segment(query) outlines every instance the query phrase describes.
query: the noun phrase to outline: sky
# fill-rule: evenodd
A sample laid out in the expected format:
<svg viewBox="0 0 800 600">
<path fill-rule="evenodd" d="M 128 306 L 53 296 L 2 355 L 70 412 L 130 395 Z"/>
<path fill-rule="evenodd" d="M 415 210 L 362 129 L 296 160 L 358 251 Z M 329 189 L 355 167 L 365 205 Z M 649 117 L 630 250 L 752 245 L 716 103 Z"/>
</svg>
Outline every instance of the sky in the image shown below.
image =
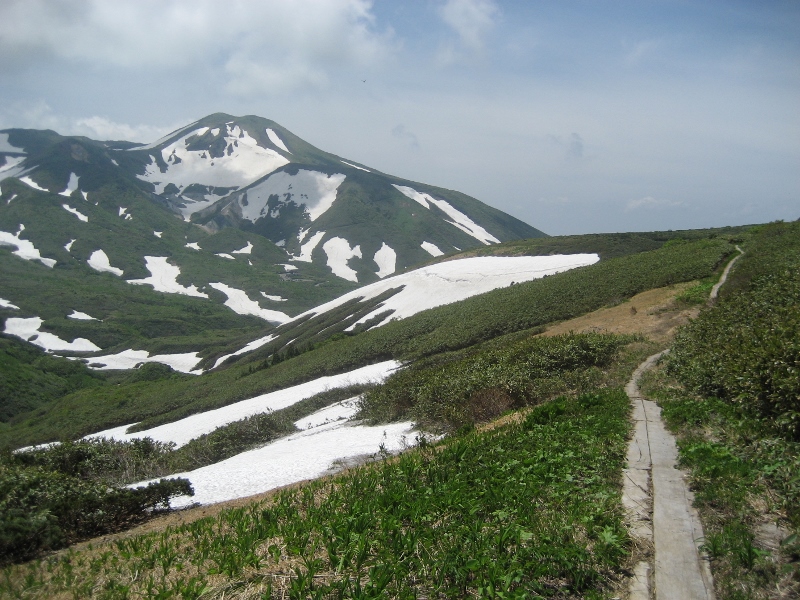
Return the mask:
<svg viewBox="0 0 800 600">
<path fill-rule="evenodd" d="M 0 127 L 49 128 L 66 135 L 148 142 L 213 112 L 269 117 L 318 148 L 397 176 L 467 193 L 552 235 L 715 227 L 800 218 L 800 2 L 775 0 L 563 0 L 557 1 L 433 0 L 0 0 Z"/>
</svg>

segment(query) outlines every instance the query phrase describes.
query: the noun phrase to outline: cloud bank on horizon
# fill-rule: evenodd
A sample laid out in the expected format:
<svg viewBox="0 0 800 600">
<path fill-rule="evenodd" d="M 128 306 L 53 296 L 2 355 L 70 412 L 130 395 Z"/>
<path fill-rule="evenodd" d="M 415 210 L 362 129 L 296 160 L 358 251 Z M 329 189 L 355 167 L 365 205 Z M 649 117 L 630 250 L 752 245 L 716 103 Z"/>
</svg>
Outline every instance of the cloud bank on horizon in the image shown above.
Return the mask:
<svg viewBox="0 0 800 600">
<path fill-rule="evenodd" d="M 743 0 L 690 3 L 668 0 L 646 3 L 624 0 L 616 3 L 438 0 L 396 3 L 389 0 L 295 0 L 256 3 L 246 0 L 7 0 L 0 4 L 0 127 L 51 128 L 63 134 L 147 142 L 210 113 L 256 114 L 275 120 L 313 144 L 364 165 L 414 180 L 463 191 L 553 234 L 720 226 L 800 217 L 800 37 L 800 4 L 782 0 L 758 5 Z"/>
</svg>

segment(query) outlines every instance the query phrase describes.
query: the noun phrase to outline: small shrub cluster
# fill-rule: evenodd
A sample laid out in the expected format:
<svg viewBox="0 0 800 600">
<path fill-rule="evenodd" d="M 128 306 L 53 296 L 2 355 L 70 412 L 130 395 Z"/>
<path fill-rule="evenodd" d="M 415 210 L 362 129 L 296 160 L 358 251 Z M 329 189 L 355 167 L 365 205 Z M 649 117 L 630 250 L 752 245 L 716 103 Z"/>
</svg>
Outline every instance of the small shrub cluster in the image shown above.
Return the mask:
<svg viewBox="0 0 800 600">
<path fill-rule="evenodd" d="M 765 230 L 768 235 L 754 239 L 754 247 L 747 252 L 757 254 L 752 261 L 761 267 L 761 274 L 750 279 L 745 287 L 704 312 L 677 336 L 669 361 L 670 371 L 692 390 L 704 396 L 714 396 L 739 405 L 751 415 L 777 425 L 785 434 L 800 441 L 800 224 L 776 224 Z M 745 262 L 746 254 L 742 261 L 746 269 L 754 268 Z M 775 229 L 784 234 L 777 236 Z"/>
<path fill-rule="evenodd" d="M 104 482 L 38 466 L 21 466 L 7 459 L 0 466 L 0 563 L 27 560 L 44 551 L 56 549 L 84 538 L 122 529 L 142 520 L 157 508 L 168 508 L 170 497 L 194 493 L 187 479 L 162 480 L 136 489 L 112 487 Z"/>
<path fill-rule="evenodd" d="M 629 342 L 629 338 L 606 334 L 589 333 L 523 339 L 506 345 L 492 344 L 483 349 L 473 349 L 423 360 L 393 375 L 383 384 L 365 394 L 362 401 L 362 415 L 378 421 L 412 418 L 419 423 L 445 425 L 452 428 L 491 419 L 511 408 L 516 408 L 557 395 L 580 385 L 581 378 L 587 370 L 608 364 L 622 345 Z"/>
</svg>

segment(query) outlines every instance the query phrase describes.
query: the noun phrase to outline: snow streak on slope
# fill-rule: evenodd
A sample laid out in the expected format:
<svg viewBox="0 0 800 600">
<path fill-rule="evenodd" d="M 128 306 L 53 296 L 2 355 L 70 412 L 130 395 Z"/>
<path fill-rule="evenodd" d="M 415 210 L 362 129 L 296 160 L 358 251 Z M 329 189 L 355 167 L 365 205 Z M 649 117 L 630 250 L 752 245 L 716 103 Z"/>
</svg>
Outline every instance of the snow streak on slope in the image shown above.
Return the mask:
<svg viewBox="0 0 800 600">
<path fill-rule="evenodd" d="M 431 256 L 436 257 L 444 255 L 444 252 L 438 248 L 435 244 L 426 241 L 421 244 L 422 249 L 429 253 Z"/>
<path fill-rule="evenodd" d="M 348 166 L 364 171 L 369 173 L 370 171 L 367 169 L 359 166 L 340 159 L 341 160 L 339 161 Z"/>
<path fill-rule="evenodd" d="M 136 280 L 127 280 L 129 284 L 142 285 L 150 285 L 157 291 L 168 293 L 174 293 L 197 297 L 208 298 L 208 295 L 199 291 L 195 285 L 185 287 L 177 282 L 177 278 L 180 274 L 180 268 L 168 263 L 168 257 L 145 256 L 146 266 L 152 275 L 148 278 Z"/>
<path fill-rule="evenodd" d="M 9 301 L 2 298 L 0 298 L 0 308 L 5 308 L 15 310 L 19 310 L 19 307 L 13 304 Z"/>
<path fill-rule="evenodd" d="M 401 365 L 395 361 L 387 361 L 333 376 L 325 376 L 312 381 L 262 395 L 217 409 L 197 414 L 150 429 L 129 434 L 124 432 L 132 425 L 127 425 L 99 432 L 86 437 L 104 437 L 122 440 L 150 437 L 157 441 L 174 442 L 179 447 L 200 436 L 209 433 L 219 427 L 255 415 L 284 408 L 326 390 L 362 383 L 381 382 Z"/>
<path fill-rule="evenodd" d="M 395 188 L 409 198 L 414 200 L 429 210 L 431 204 L 435 205 L 453 220 L 448 222 L 469 235 L 487 245 L 494 243 L 499 243 L 500 241 L 483 228 L 474 222 L 465 214 L 461 212 L 444 200 L 439 200 L 426 193 L 421 193 L 409 187 L 392 184 Z"/>
<path fill-rule="evenodd" d="M 29 177 L 25 176 L 26 177 L 20 177 L 19 180 L 24 183 L 33 188 L 40 191 L 48 192 L 50 191 L 40 186 Z"/>
<path fill-rule="evenodd" d="M 171 183 L 182 189 L 193 183 L 218 187 L 243 187 L 290 162 L 274 150 L 259 146 L 256 140 L 238 126 L 227 125 L 224 137 L 225 149 L 221 157 L 212 157 L 209 149 L 193 150 L 186 149 L 193 137 L 205 134 L 209 128 L 201 128 L 188 133 L 161 150 L 162 159 L 167 163 L 166 172 L 162 172 L 154 157 L 151 157 L 151 162 L 143 175 L 136 176 L 155 185 L 156 193 L 162 194 L 166 186 Z"/>
<path fill-rule="evenodd" d="M 224 361 L 233 356 L 237 356 L 259 348 L 271 341 L 276 337 L 273 335 L 267 335 L 267 336 L 260 338 L 249 343 L 239 350 L 233 353 L 224 355 L 218 358 L 212 368 L 216 368 L 221 365 Z"/>
<path fill-rule="evenodd" d="M 74 173 L 70 173 L 70 177 L 67 186 L 64 191 L 58 193 L 61 195 L 67 197 L 71 196 L 74 191 L 78 189 L 79 176 Z"/>
<path fill-rule="evenodd" d="M 19 237 L 24 229 L 24 225 L 20 225 L 20 231 L 16 234 L 12 234 L 4 231 L 0 231 L 0 246 L 8 245 L 16 247 L 16 250 L 11 253 L 25 260 L 34 261 L 38 261 L 48 267 L 53 268 L 56 263 L 56 260 L 42 257 L 38 249 L 36 249 L 31 241 L 23 239 Z"/>
<path fill-rule="evenodd" d="M 271 142 L 276 146 L 286 152 L 292 154 L 285 145 L 278 135 L 274 130 L 270 128 L 266 128 L 266 132 Z"/>
<path fill-rule="evenodd" d="M 386 300 L 381 305 L 358 321 L 359 324 L 388 309 L 395 312 L 380 324 L 392 319 L 403 319 L 427 309 L 455 302 L 511 284 L 534 280 L 544 276 L 596 263 L 599 259 L 597 254 L 509 257 L 478 257 L 442 262 L 382 280 L 345 294 L 336 299 L 296 316 L 291 320 L 296 320 L 311 314 L 322 314 L 352 299 L 362 298 L 370 299 L 388 290 L 405 286 L 403 290 Z"/>
<path fill-rule="evenodd" d="M 108 257 L 103 250 L 98 250 L 93 252 L 87 261 L 88 265 L 95 270 L 101 272 L 108 272 L 119 276 L 123 276 L 123 270 L 110 265 L 110 262 Z"/>
<path fill-rule="evenodd" d="M 0 166 L 0 180 L 11 177 L 15 177 L 21 174 L 25 171 L 25 167 L 20 165 L 27 158 L 23 156 L 18 157 L 10 156 L 6 156 L 4 159 L 4 164 Z"/>
<path fill-rule="evenodd" d="M 306 243 L 301 245 L 301 251 L 299 256 L 292 256 L 289 260 L 307 262 L 312 262 L 312 252 L 325 235 L 325 231 L 317 231 Z M 286 271 L 295 270 L 297 269 L 292 265 L 284 265 Z M 301 230 L 301 237 L 303 233 Z"/>
<path fill-rule="evenodd" d="M 246 203 L 241 196 L 238 200 L 243 218 L 253 221 L 269 216 L 275 218 L 279 216 L 281 206 L 271 209 L 266 205 L 271 195 L 277 196 L 281 204 L 293 203 L 306 206 L 311 221 L 315 220 L 332 206 L 335 200 L 338 188 L 345 179 L 345 174 L 335 174 L 329 175 L 319 172 L 300 169 L 295 176 L 282 171 L 270 176 L 264 181 L 247 190 Z"/>
<path fill-rule="evenodd" d="M 76 338 L 72 342 L 68 342 L 51 333 L 38 331 L 44 322 L 39 316 L 29 318 L 7 318 L 4 333 L 15 336 L 41 347 L 49 351 L 90 352 L 100 351 L 101 349 L 86 338 Z"/>
<path fill-rule="evenodd" d="M 218 283 L 208 283 L 211 287 L 220 291 L 226 295 L 227 299 L 224 304 L 230 308 L 236 313 L 244 315 L 253 315 L 268 321 L 275 323 L 284 323 L 290 320 L 289 315 L 278 311 L 270 310 L 261 308 L 257 302 L 250 299 L 244 291 L 230 287 L 225 284 L 217 282 Z"/>
<path fill-rule="evenodd" d="M 99 320 L 85 313 L 73 309 L 73 312 L 66 317 L 70 319 L 81 320 Z"/>
<path fill-rule="evenodd" d="M 355 282 L 358 282 L 356 271 L 349 267 L 346 263 L 353 257 L 363 258 L 359 244 L 351 248 L 348 241 L 342 238 L 335 237 L 330 239 L 322 246 L 327 256 L 327 266 L 332 269 L 333 274 L 344 279 Z"/>
<path fill-rule="evenodd" d="M 74 215 L 80 220 L 84 222 L 88 222 L 89 218 L 78 210 L 71 207 L 67 204 L 62 204 L 63 208 Z"/>
<path fill-rule="evenodd" d="M 394 273 L 396 269 L 396 252 L 384 242 L 381 247 L 374 256 L 374 261 L 379 267 L 377 274 L 379 278 L 383 278 Z"/>
</svg>

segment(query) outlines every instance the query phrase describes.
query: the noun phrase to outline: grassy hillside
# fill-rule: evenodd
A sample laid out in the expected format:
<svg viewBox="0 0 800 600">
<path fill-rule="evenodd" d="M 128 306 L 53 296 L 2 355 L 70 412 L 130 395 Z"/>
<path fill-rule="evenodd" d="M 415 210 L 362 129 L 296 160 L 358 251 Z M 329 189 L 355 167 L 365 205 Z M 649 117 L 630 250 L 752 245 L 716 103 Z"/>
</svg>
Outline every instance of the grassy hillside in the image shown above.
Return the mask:
<svg viewBox="0 0 800 600">
<path fill-rule="evenodd" d="M 671 243 L 658 250 L 603 261 L 591 266 L 494 291 L 463 302 L 426 311 L 408 319 L 388 324 L 375 330 L 331 340 L 337 328 L 330 328 L 321 336 L 309 333 L 294 344 L 308 351 L 278 364 L 266 359 L 278 347 L 269 344 L 222 371 L 191 379 L 172 379 L 82 390 L 56 401 L 46 414 L 31 415 L 17 426 L 0 428 L 0 443 L 18 446 L 67 437 L 75 437 L 113 426 L 142 421 L 142 428 L 227 404 L 324 375 L 340 373 L 359 366 L 392 358 L 408 360 L 468 347 L 495 337 L 573 317 L 606 305 L 618 303 L 643 290 L 701 278 L 711 274 L 734 249 L 728 242 L 720 239 L 702 239 L 698 241 Z M 277 343 L 297 337 L 297 331 L 288 331 Z M 329 339 L 328 343 L 314 349 L 316 345 Z"/>
</svg>

